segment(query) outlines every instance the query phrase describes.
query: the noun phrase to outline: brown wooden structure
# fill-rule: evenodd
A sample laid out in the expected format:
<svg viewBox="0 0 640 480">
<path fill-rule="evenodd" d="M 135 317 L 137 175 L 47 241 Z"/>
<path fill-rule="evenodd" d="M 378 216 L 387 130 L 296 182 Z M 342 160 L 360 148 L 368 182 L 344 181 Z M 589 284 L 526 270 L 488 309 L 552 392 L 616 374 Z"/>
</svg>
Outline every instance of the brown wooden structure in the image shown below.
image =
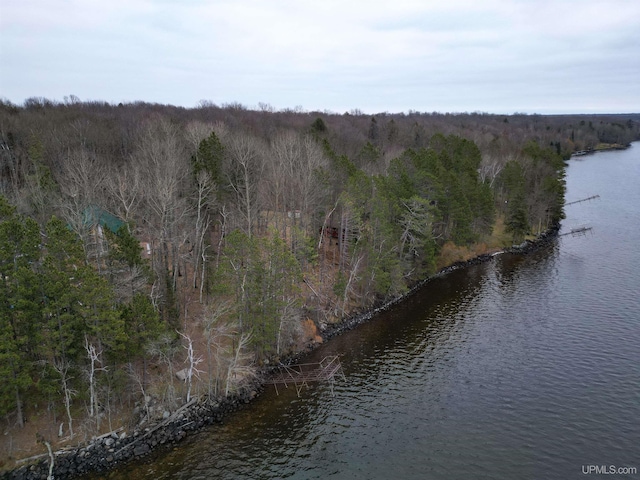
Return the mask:
<svg viewBox="0 0 640 480">
<path fill-rule="evenodd" d="M 337 375 L 341 376 L 345 381 L 346 379 L 338 356 L 327 356 L 318 363 L 311 363 L 288 365 L 280 365 L 277 372 L 271 377 L 271 382 L 274 386 L 278 395 L 278 385 L 283 385 L 287 388 L 291 385 L 295 386 L 298 397 L 303 387 L 308 387 L 310 382 L 330 382 L 332 396 L 334 382 Z"/>
<path fill-rule="evenodd" d="M 571 235 L 575 237 L 576 236 L 585 236 L 587 232 L 591 231 L 593 229 L 590 227 L 585 226 L 581 226 L 579 227 L 575 227 L 573 228 L 568 232 L 560 234 L 559 236 Z"/>
<path fill-rule="evenodd" d="M 567 206 L 583 202 L 588 201 L 595 199 L 600 198 L 599 195 L 595 195 L 582 199 L 570 202 L 564 204 L 564 206 Z"/>
</svg>

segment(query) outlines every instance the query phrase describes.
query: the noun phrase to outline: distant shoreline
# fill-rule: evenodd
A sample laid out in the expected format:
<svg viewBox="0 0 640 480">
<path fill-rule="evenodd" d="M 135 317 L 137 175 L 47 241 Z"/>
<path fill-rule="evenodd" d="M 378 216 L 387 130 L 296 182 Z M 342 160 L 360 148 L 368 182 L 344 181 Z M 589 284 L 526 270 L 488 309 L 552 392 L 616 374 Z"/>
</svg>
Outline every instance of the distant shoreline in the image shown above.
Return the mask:
<svg viewBox="0 0 640 480">
<path fill-rule="evenodd" d="M 624 145 L 620 144 L 603 144 L 595 147 L 595 148 L 588 150 L 582 150 L 572 153 L 571 158 L 583 156 L 592 154 L 600 152 L 618 150 L 624 150 L 630 147 L 631 144 Z"/>
</svg>

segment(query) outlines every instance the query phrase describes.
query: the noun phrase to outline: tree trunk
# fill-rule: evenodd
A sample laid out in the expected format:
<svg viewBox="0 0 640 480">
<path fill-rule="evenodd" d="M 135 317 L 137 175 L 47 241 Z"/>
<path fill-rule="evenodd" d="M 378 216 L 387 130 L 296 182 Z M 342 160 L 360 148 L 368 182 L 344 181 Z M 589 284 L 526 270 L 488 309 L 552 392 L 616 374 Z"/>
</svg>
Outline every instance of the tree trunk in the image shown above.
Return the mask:
<svg viewBox="0 0 640 480">
<path fill-rule="evenodd" d="M 17 419 L 19 427 L 24 427 L 24 423 L 22 407 L 22 401 L 20 395 L 19 389 L 16 385 L 15 391 L 16 399 L 16 403 Z"/>
</svg>

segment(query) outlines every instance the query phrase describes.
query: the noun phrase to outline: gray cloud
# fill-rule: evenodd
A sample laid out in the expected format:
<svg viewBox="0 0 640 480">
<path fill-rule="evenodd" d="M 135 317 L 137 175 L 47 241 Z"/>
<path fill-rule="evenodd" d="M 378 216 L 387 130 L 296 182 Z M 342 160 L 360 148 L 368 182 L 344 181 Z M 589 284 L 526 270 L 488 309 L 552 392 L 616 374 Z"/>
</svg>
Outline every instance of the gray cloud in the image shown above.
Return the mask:
<svg viewBox="0 0 640 480">
<path fill-rule="evenodd" d="M 482 111 L 508 113 L 519 111 L 547 113 L 640 111 L 640 1 L 513 0 L 386 1 L 288 0 L 265 2 L 254 0 L 177 2 L 154 0 L 69 1 L 59 0 L 0 0 L 0 95 L 16 103 L 34 95 L 60 100 L 66 95 L 112 102 L 141 100 L 194 107 L 201 98 L 220 103 L 236 101 L 252 106 L 264 101 L 280 108 L 302 105 L 306 109 L 342 111 L 358 108 L 364 111 Z"/>
</svg>

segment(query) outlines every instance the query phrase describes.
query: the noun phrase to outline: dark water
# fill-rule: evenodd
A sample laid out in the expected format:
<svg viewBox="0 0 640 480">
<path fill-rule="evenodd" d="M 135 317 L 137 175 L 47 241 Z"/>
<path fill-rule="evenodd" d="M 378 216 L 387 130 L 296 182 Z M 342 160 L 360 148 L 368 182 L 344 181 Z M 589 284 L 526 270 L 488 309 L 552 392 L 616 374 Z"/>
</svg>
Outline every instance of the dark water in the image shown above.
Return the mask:
<svg viewBox="0 0 640 480">
<path fill-rule="evenodd" d="M 528 256 L 497 256 L 494 261 L 437 279 L 397 309 L 330 342 L 312 355 L 314 360 L 340 352 L 347 380 L 337 382 L 333 398 L 327 385 L 314 385 L 298 398 L 293 388 L 278 396 L 270 389 L 247 409 L 185 441 L 180 447 L 146 464 L 127 467 L 112 478 L 154 478 L 427 479 L 564 479 L 606 476 L 582 474 L 589 465 L 640 467 L 640 143 L 626 151 L 602 153 L 569 161 L 567 202 L 597 194 L 600 199 L 567 207 L 563 231 L 586 224 L 594 229 L 583 237 L 564 236 L 547 248 Z M 636 475 L 605 475 L 611 478 L 640 478 Z"/>
</svg>

